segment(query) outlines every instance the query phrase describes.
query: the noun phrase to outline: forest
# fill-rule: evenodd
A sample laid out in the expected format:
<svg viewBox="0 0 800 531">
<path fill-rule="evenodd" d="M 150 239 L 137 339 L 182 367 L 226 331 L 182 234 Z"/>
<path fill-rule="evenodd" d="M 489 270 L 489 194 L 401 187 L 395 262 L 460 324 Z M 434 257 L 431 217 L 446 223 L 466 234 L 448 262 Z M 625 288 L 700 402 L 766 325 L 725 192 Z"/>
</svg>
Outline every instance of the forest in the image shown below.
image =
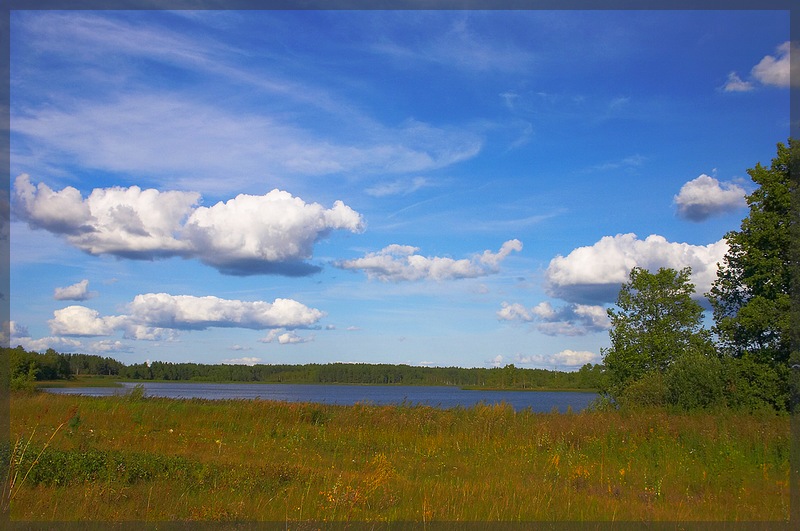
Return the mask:
<svg viewBox="0 0 800 531">
<path fill-rule="evenodd" d="M 88 354 L 59 353 L 50 348 L 42 354 L 18 347 L 11 349 L 3 349 L 10 363 L 12 389 L 32 388 L 37 381 L 73 379 L 78 376 L 95 375 L 115 376 L 127 380 L 290 383 L 397 385 L 436 385 L 509 389 L 565 389 L 598 390 L 601 384 L 602 365 L 587 364 L 573 372 L 520 368 L 510 365 L 500 368 L 429 367 L 404 365 L 353 363 L 311 364 L 299 365 L 240 365 L 156 362 L 127 365 L 112 358 Z"/>
</svg>

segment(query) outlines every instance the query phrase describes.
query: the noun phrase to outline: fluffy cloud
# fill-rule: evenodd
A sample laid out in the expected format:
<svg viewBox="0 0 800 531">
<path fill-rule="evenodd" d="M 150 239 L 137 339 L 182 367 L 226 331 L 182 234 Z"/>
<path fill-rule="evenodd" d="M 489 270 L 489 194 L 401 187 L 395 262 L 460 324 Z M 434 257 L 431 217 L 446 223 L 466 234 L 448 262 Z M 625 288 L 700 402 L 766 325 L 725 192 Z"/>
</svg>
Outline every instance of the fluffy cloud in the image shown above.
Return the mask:
<svg viewBox="0 0 800 531">
<path fill-rule="evenodd" d="M 561 335 L 572 336 L 585 335 L 592 332 L 604 331 L 610 328 L 610 322 L 604 307 L 591 305 L 577 304 L 566 305 L 556 309 L 548 302 L 543 302 L 534 307 L 529 309 L 518 303 L 502 302 L 502 308 L 496 314 L 499 320 L 505 321 L 536 322 L 536 329 L 547 335 Z"/>
<path fill-rule="evenodd" d="M 88 289 L 89 279 L 84 279 L 77 283 L 63 288 L 56 287 L 54 291 L 54 298 L 57 300 L 69 300 L 80 301 L 87 300 L 97 295 L 96 292 L 90 292 Z"/>
<path fill-rule="evenodd" d="M 221 361 L 223 364 L 242 365 L 247 365 L 252 366 L 261 362 L 261 358 L 255 357 L 245 357 L 241 358 L 227 359 Z"/>
<path fill-rule="evenodd" d="M 54 311 L 54 318 L 48 321 L 51 332 L 55 335 L 76 336 L 107 336 L 113 334 L 116 329 L 126 324 L 126 319 L 122 316 L 110 316 L 106 317 L 100 316 L 98 311 L 80 305 L 74 305 Z"/>
<path fill-rule="evenodd" d="M 222 299 L 212 296 L 200 297 L 159 293 L 138 295 L 127 306 L 127 313 L 119 316 L 102 316 L 95 310 L 82 306 L 71 306 L 54 312 L 54 318 L 48 321 L 52 334 L 67 336 L 108 336 L 122 330 L 127 338 L 149 340 L 170 339 L 176 330 L 202 330 L 212 327 L 232 327 L 254 329 L 287 328 L 302 328 L 312 326 L 325 315 L 322 311 L 309 307 L 290 299 L 277 299 L 272 303 L 261 301 L 252 302 Z"/>
<path fill-rule="evenodd" d="M 90 345 L 90 349 L 96 352 L 129 352 L 133 349 L 128 345 L 126 345 L 120 341 L 116 340 L 103 340 L 99 341 L 93 342 Z"/>
<path fill-rule="evenodd" d="M 718 263 L 722 263 L 728 244 L 723 240 L 703 246 L 672 242 L 659 235 L 652 235 L 641 241 L 633 233 L 604 237 L 594 245 L 577 248 L 564 257 L 559 255 L 552 259 L 545 273 L 546 281 L 546 291 L 548 295 L 572 302 L 587 304 L 613 303 L 616 299 L 620 286 L 627 281 L 630 271 L 634 266 L 654 271 L 662 266 L 680 270 L 687 266 L 692 268 L 692 281 L 695 285 L 697 297 L 707 293 L 716 277 Z"/>
<path fill-rule="evenodd" d="M 7 342 L 12 347 L 20 346 L 29 351 L 43 352 L 50 348 L 62 351 L 83 348 L 81 342 L 73 338 L 55 337 L 46 337 L 37 339 L 33 339 L 30 335 L 27 328 L 14 321 L 9 321 L 8 336 L 5 332 L 2 334 L 4 342 Z"/>
<path fill-rule="evenodd" d="M 790 84 L 790 61 L 791 43 L 788 41 L 778 46 L 775 56 L 766 55 L 751 71 L 754 78 L 765 85 L 770 85 L 782 87 L 788 87 Z"/>
<path fill-rule="evenodd" d="M 194 192 L 143 190 L 138 187 L 95 189 L 85 200 L 76 189 L 69 187 L 57 192 L 43 184 L 33 185 L 24 173 L 15 180 L 15 214 L 33 227 L 64 235 L 71 245 L 93 255 L 109 254 L 133 259 L 150 259 L 177 256 L 196 258 L 226 274 L 238 275 L 261 274 L 304 275 L 316 272 L 319 268 L 304 262 L 311 258 L 314 244 L 333 230 L 345 229 L 354 232 L 364 230 L 361 215 L 338 200 L 330 210 L 316 203 L 308 203 L 286 192 L 274 190 L 262 196 L 242 195 L 209 207 L 196 207 L 201 197 Z"/>
<path fill-rule="evenodd" d="M 731 72 L 726 83 L 722 89 L 727 92 L 744 92 L 754 90 L 758 84 L 767 86 L 788 87 L 793 84 L 798 85 L 797 81 L 792 83 L 790 64 L 790 55 L 792 51 L 792 44 L 788 41 L 777 47 L 775 55 L 767 55 L 757 64 L 753 67 L 750 73 L 753 80 L 743 81 L 736 72 Z M 794 49 L 795 54 L 800 50 Z"/>
<path fill-rule="evenodd" d="M 265 337 L 259 340 L 260 342 L 267 343 L 272 343 L 276 341 L 282 345 L 304 343 L 314 341 L 313 336 L 309 337 L 302 337 L 292 331 L 285 331 L 281 329 L 273 329 Z"/>
<path fill-rule="evenodd" d="M 732 183 L 721 183 L 715 178 L 703 174 L 695 179 L 684 184 L 674 199 L 680 217 L 697 222 L 702 221 L 713 215 L 730 212 L 746 205 L 745 199 L 746 191 L 741 187 Z"/>
<path fill-rule="evenodd" d="M 293 270 L 307 272 L 298 262 L 311 258 L 314 244 L 332 230 L 343 229 L 355 232 L 363 230 L 363 223 L 360 215 L 340 201 L 336 201 L 332 209 L 327 209 L 316 203 L 309 204 L 286 192 L 274 190 L 263 196 L 241 195 L 224 203 L 220 202 L 210 208 L 200 207 L 193 212 L 186 223 L 185 232 L 203 262 L 229 274 L 278 273 L 291 275 Z"/>
<path fill-rule="evenodd" d="M 480 277 L 496 272 L 501 262 L 513 251 L 522 251 L 522 243 L 517 239 L 506 241 L 497 253 L 486 251 L 469 259 L 454 260 L 448 257 L 427 257 L 417 254 L 418 248 L 414 247 L 394 244 L 374 253 L 369 253 L 362 258 L 339 262 L 338 266 L 344 269 L 359 270 L 365 271 L 368 277 L 386 281 L 403 281 L 434 280 L 438 281 Z"/>
<path fill-rule="evenodd" d="M 585 365 L 587 363 L 599 363 L 599 355 L 589 351 L 575 351 L 567 349 L 551 355 L 533 355 L 525 356 L 519 355 L 514 359 L 517 363 L 555 366 L 562 367 L 577 367 Z"/>
<path fill-rule="evenodd" d="M 255 329 L 264 329 L 282 327 L 310 327 L 325 315 L 322 311 L 308 307 L 292 299 L 277 299 L 272 303 L 261 301 L 250 302 L 237 300 L 229 300 L 211 296 L 199 297 L 183 295 L 172 295 L 164 293 L 151 293 L 136 296 L 128 306 L 128 319 L 136 323 L 152 327 L 202 330 L 211 327 L 231 327 Z"/>
</svg>

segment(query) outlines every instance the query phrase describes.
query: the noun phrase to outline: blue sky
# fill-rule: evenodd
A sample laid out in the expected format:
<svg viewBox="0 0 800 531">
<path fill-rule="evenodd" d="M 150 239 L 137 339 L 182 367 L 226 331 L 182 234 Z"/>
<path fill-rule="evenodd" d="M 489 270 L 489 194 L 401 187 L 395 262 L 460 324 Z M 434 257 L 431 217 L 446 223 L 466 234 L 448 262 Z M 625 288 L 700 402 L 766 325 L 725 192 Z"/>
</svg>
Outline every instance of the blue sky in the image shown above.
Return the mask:
<svg viewBox="0 0 800 531">
<path fill-rule="evenodd" d="M 300 363 L 357 362 L 476 367 L 514 365 L 568 370 L 599 361 L 608 341 L 607 310 L 631 267 L 692 267 L 699 292 L 707 291 L 726 248 L 722 237 L 748 213 L 742 196 L 753 189 L 745 170 L 770 160 L 789 134 L 788 12 L 774 11 L 396 11 L 184 11 L 170 12 L 16 11 L 11 13 L 11 342 L 30 349 L 103 354 L 130 364 L 150 360 L 209 363 Z"/>
</svg>

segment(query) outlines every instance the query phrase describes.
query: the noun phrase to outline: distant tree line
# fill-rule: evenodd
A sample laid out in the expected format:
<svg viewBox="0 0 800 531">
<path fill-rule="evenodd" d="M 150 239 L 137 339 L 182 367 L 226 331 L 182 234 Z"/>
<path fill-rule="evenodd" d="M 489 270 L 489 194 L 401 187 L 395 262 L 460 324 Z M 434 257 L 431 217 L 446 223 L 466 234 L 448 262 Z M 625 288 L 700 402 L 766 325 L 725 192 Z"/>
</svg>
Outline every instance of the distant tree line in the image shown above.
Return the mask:
<svg viewBox="0 0 800 531">
<path fill-rule="evenodd" d="M 602 369 L 600 365 L 587 364 L 574 372 L 520 368 L 510 365 L 500 368 L 430 367 L 386 364 L 346 363 L 292 365 L 241 365 L 155 362 L 126 365 L 111 358 L 85 354 L 61 354 L 49 348 L 44 354 L 25 351 L 22 347 L 4 349 L 10 364 L 12 388 L 32 387 L 36 381 L 69 379 L 79 375 L 110 375 L 133 380 L 235 382 L 407 385 L 436 385 L 509 389 L 569 389 L 596 390 L 601 387 Z"/>
</svg>

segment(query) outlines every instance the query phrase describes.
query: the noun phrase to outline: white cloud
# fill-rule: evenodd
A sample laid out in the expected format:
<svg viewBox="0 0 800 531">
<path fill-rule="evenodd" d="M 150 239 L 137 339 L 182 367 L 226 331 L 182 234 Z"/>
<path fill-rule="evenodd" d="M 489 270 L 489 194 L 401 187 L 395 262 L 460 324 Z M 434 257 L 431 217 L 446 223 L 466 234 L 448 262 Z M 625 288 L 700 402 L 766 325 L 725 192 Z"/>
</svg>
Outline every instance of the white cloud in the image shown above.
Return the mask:
<svg viewBox="0 0 800 531">
<path fill-rule="evenodd" d="M 261 358 L 255 357 L 241 357 L 243 358 L 226 359 L 222 360 L 222 364 L 245 365 L 253 366 L 261 362 Z"/>
<path fill-rule="evenodd" d="M 502 309 L 497 312 L 497 316 L 499 320 L 512 321 L 518 320 L 520 321 L 527 322 L 532 321 L 533 318 L 530 312 L 522 304 L 516 303 L 508 303 L 504 301 L 502 304 Z"/>
<path fill-rule="evenodd" d="M 360 214 L 338 200 L 329 210 L 316 203 L 307 203 L 285 191 L 275 190 L 260 196 L 241 194 L 226 202 L 220 202 L 210 207 L 197 206 L 201 196 L 194 192 L 143 190 L 138 187 L 94 189 L 86 200 L 73 188 L 68 187 L 56 193 L 43 183 L 34 188 L 28 175 L 22 174 L 15 181 L 15 213 L 32 227 L 64 235 L 69 243 L 81 250 L 95 255 L 108 254 L 125 258 L 150 259 L 176 256 L 196 258 L 226 274 L 240 275 L 261 274 L 305 275 L 318 271 L 318 267 L 304 262 L 312 257 L 314 244 L 334 230 L 362 231 L 364 227 Z"/>
<path fill-rule="evenodd" d="M 272 303 L 261 301 L 252 302 L 222 299 L 212 296 L 200 297 L 159 293 L 150 293 L 136 296 L 127 306 L 127 314 L 115 316 L 102 316 L 95 310 L 82 306 L 72 306 L 54 311 L 54 318 L 48 321 L 52 334 L 62 336 L 108 336 L 118 331 L 123 331 L 126 338 L 141 340 L 154 340 L 173 339 L 176 330 L 202 330 L 212 327 L 230 327 L 254 329 L 285 328 L 302 328 L 312 326 L 325 315 L 322 311 L 308 307 L 291 299 L 277 299 Z"/>
<path fill-rule="evenodd" d="M 704 220 L 711 216 L 729 212 L 737 209 L 746 206 L 745 196 L 747 192 L 741 187 L 732 183 L 722 183 L 709 175 L 704 174 L 684 184 L 674 199 L 680 217 L 697 222 Z"/>
<path fill-rule="evenodd" d="M 325 315 L 322 311 L 308 307 L 294 300 L 278 298 L 272 303 L 261 301 L 252 302 L 223 299 L 212 296 L 199 297 L 184 295 L 172 295 L 164 293 L 150 293 L 136 296 L 128 306 L 127 321 L 151 327 L 200 330 L 212 327 L 231 327 L 255 329 L 286 327 L 294 328 L 311 326 Z"/>
<path fill-rule="evenodd" d="M 12 130 L 53 163 L 75 163 L 108 171 L 153 176 L 179 187 L 196 186 L 195 182 L 202 181 L 207 189 L 221 192 L 256 184 L 266 178 L 287 182 L 294 176 L 315 176 L 345 173 L 358 176 L 422 172 L 445 167 L 473 157 L 480 152 L 484 141 L 479 134 L 458 127 L 434 125 L 410 119 L 394 126 L 376 123 L 366 116 L 352 117 L 346 122 L 338 115 L 347 104 L 342 102 L 336 110 L 322 109 L 322 119 L 342 123 L 358 122 L 359 126 L 338 137 L 350 140 L 338 142 L 322 139 L 308 128 L 270 116 L 229 111 L 179 94 L 171 95 L 160 93 L 123 96 L 116 101 L 87 100 L 68 108 L 49 107 L 13 114 L 11 122 Z M 284 91 L 281 102 L 293 97 Z M 302 101 L 305 108 L 312 102 Z"/>
<path fill-rule="evenodd" d="M 101 317 L 98 311 L 80 305 L 73 305 L 62 309 L 54 311 L 54 318 L 48 321 L 51 333 L 55 335 L 76 336 L 107 336 L 113 334 L 117 328 L 123 325 L 126 321 L 125 317 L 117 316 Z"/>
<path fill-rule="evenodd" d="M 758 84 L 765 86 L 773 86 L 787 88 L 791 85 L 800 86 L 800 81 L 796 80 L 798 76 L 795 72 L 795 78 L 792 78 L 790 64 L 790 56 L 792 52 L 796 53 L 800 52 L 797 48 L 792 46 L 791 42 L 787 41 L 777 47 L 775 54 L 763 57 L 760 62 L 751 69 L 751 80 L 742 80 L 736 72 L 731 72 L 726 83 L 723 87 L 724 92 L 744 92 L 754 90 Z"/>
<path fill-rule="evenodd" d="M 332 230 L 344 229 L 353 232 L 363 231 L 364 226 L 361 216 L 341 201 L 336 201 L 332 209 L 327 209 L 316 203 L 307 203 L 285 191 L 274 190 L 262 196 L 241 194 L 225 203 L 221 202 L 209 208 L 200 206 L 190 216 L 185 226 L 185 233 L 202 261 L 224 272 L 235 274 L 249 274 L 261 272 L 278 272 L 291 275 L 291 268 L 299 269 L 297 262 L 311 258 L 314 244 Z"/>
<path fill-rule="evenodd" d="M 587 351 L 575 351 L 567 349 L 557 353 L 550 358 L 555 365 L 574 366 L 581 366 L 587 363 L 591 363 L 596 361 L 598 357 L 595 353 Z"/>
<path fill-rule="evenodd" d="M 604 307 L 591 305 L 577 304 L 569 304 L 556 309 L 548 302 L 543 302 L 534 307 L 529 309 L 518 303 L 501 302 L 502 308 L 496 314 L 498 319 L 502 321 L 535 322 L 535 328 L 544 334 L 553 336 L 560 335 L 572 336 L 585 335 L 589 333 L 604 331 L 610 328 L 610 321 Z"/>
<path fill-rule="evenodd" d="M 427 186 L 431 186 L 428 180 L 423 177 L 415 177 L 411 179 L 396 180 L 375 185 L 366 189 L 365 192 L 369 195 L 376 197 L 380 197 L 398 195 L 407 195 Z"/>
<path fill-rule="evenodd" d="M 281 329 L 270 330 L 266 337 L 259 339 L 260 342 L 267 343 L 272 343 L 276 341 L 281 345 L 305 343 L 314 341 L 313 336 L 305 337 L 300 336 L 292 331 L 285 331 Z"/>
<path fill-rule="evenodd" d="M 775 56 L 766 55 L 751 71 L 754 78 L 763 84 L 781 87 L 788 87 L 790 84 L 790 57 L 791 45 L 788 41 L 777 47 Z"/>
<path fill-rule="evenodd" d="M 551 355 L 539 355 L 539 354 L 524 356 L 518 354 L 515 358 L 516 363 L 564 367 L 577 367 L 585 365 L 587 363 L 599 363 L 599 355 L 589 351 L 575 351 L 567 349 Z"/>
<path fill-rule="evenodd" d="M 404 245 L 392 244 L 375 253 L 369 253 L 362 258 L 339 262 L 338 266 L 344 269 L 363 270 L 370 279 L 374 278 L 384 281 L 405 281 L 434 280 L 439 281 L 486 276 L 497 271 L 501 262 L 513 251 L 521 251 L 522 243 L 518 240 L 509 240 L 503 244 L 497 253 L 486 251 L 469 259 L 454 260 L 448 257 L 427 257 L 417 254 L 418 248 Z"/>
<path fill-rule="evenodd" d="M 487 364 L 492 366 L 495 367 L 501 367 L 504 359 L 505 358 L 501 355 L 496 355 L 496 356 L 486 362 Z"/>
<path fill-rule="evenodd" d="M 73 338 L 55 337 L 47 337 L 34 339 L 30 336 L 28 328 L 14 321 L 10 321 L 8 328 L 8 337 L 3 333 L 4 339 L 8 339 L 8 345 L 12 347 L 21 346 L 26 350 L 30 351 L 43 352 L 50 348 L 62 351 L 83 348 L 81 342 Z"/>
<path fill-rule="evenodd" d="M 726 92 L 748 92 L 754 90 L 755 86 L 752 82 L 742 80 L 736 72 L 730 72 L 727 80 L 722 89 Z"/>
<path fill-rule="evenodd" d="M 566 257 L 559 255 L 552 259 L 545 273 L 546 281 L 546 292 L 550 295 L 570 302 L 596 304 L 615 302 L 621 284 L 627 282 L 629 273 L 634 266 L 654 271 L 662 266 L 679 270 L 687 266 L 692 268 L 692 281 L 695 285 L 697 297 L 702 297 L 709 289 L 716 278 L 717 264 L 722 262 L 728 246 L 724 239 L 704 246 L 685 243 L 668 242 L 663 236 L 652 235 L 640 241 L 634 233 L 604 237 L 592 246 L 580 247 L 569 253 Z"/>
<path fill-rule="evenodd" d="M 97 295 L 96 292 L 90 292 L 88 289 L 89 279 L 84 279 L 77 283 L 63 288 L 57 287 L 54 291 L 54 298 L 57 300 L 71 300 L 80 301 L 87 300 Z"/>
<path fill-rule="evenodd" d="M 123 343 L 117 340 L 103 340 L 94 342 L 90 344 L 90 350 L 97 352 L 129 352 L 133 350 L 130 346 Z"/>
</svg>

